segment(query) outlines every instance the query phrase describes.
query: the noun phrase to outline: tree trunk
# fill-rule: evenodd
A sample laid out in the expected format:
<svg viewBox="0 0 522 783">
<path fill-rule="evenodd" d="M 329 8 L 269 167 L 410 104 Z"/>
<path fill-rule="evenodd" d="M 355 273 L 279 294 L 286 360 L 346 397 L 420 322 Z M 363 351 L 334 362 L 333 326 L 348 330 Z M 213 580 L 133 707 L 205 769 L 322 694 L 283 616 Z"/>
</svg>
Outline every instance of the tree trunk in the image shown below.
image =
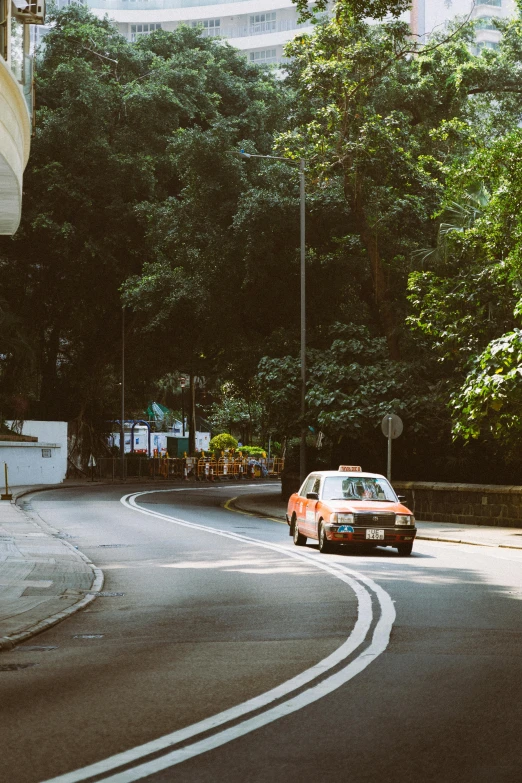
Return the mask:
<svg viewBox="0 0 522 783">
<path fill-rule="evenodd" d="M 52 330 L 45 346 L 45 355 L 41 378 L 40 397 L 40 415 L 50 418 L 59 418 L 65 414 L 59 411 L 59 401 L 57 398 L 57 360 L 59 348 L 59 341 L 60 335 L 58 327 L 54 326 Z"/>
<path fill-rule="evenodd" d="M 189 444 L 188 442 L 190 456 L 194 454 L 196 449 L 196 424 L 195 401 L 195 381 L 192 369 L 189 374 L 189 386 L 190 390 L 189 399 Z"/>
<path fill-rule="evenodd" d="M 394 304 L 390 297 L 388 284 L 378 245 L 378 240 L 375 234 L 365 227 L 360 232 L 369 257 L 374 293 L 374 301 L 387 343 L 390 359 L 399 361 L 401 357 L 399 342 L 398 325 L 394 310 Z"/>
<path fill-rule="evenodd" d="M 356 217 L 361 238 L 368 254 L 373 287 L 373 299 L 379 321 L 387 342 L 390 359 L 399 361 L 401 357 L 399 342 L 399 329 L 395 311 L 395 306 L 391 298 L 385 269 L 380 255 L 377 232 L 368 225 L 360 193 L 360 188 L 357 184 L 354 193 L 345 179 L 345 196 L 351 195 L 352 208 Z"/>
</svg>

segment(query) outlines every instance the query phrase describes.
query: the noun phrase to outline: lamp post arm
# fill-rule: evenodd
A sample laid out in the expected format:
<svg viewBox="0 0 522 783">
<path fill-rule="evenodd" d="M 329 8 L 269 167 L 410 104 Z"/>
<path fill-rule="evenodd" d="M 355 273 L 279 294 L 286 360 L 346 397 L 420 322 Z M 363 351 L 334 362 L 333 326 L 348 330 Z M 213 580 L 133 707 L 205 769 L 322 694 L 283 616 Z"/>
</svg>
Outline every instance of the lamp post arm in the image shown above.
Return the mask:
<svg viewBox="0 0 522 783">
<path fill-rule="evenodd" d="M 264 155 L 258 154 L 248 153 L 243 150 L 235 153 L 246 159 L 253 158 L 260 158 L 276 160 L 280 160 L 285 162 L 291 165 L 300 165 L 300 162 L 287 157 L 268 155 Z"/>
</svg>

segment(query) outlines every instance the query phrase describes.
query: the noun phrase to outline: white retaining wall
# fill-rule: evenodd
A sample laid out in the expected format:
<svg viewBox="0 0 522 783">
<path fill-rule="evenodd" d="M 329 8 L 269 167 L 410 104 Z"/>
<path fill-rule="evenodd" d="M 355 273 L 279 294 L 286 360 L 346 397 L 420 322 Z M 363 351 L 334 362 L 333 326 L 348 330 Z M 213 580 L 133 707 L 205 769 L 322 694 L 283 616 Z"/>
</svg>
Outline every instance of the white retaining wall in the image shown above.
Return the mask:
<svg viewBox="0 0 522 783">
<path fill-rule="evenodd" d="M 67 422 L 53 421 L 25 421 L 23 427 L 22 434 L 38 437 L 38 443 L 22 442 L 0 441 L 0 487 L 4 488 L 4 462 L 8 467 L 9 485 L 14 486 L 32 484 L 49 484 L 60 483 L 65 479 L 67 468 Z"/>
</svg>

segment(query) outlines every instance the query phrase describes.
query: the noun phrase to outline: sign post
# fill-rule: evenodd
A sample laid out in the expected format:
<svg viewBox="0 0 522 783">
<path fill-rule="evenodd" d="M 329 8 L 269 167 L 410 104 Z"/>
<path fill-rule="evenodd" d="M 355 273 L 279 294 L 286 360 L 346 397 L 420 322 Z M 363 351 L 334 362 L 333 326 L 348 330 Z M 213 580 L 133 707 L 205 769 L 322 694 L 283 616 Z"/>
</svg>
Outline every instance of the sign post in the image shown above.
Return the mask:
<svg viewBox="0 0 522 783">
<path fill-rule="evenodd" d="M 96 460 L 92 453 L 91 453 L 89 458 L 88 465 L 91 469 L 91 481 L 95 482 L 94 481 L 94 469 L 96 466 Z"/>
<path fill-rule="evenodd" d="M 403 423 L 399 416 L 392 413 L 388 413 L 383 417 L 381 424 L 381 429 L 388 442 L 387 467 L 387 478 L 390 483 L 391 481 L 391 476 L 392 440 L 400 436 L 403 430 Z"/>
</svg>

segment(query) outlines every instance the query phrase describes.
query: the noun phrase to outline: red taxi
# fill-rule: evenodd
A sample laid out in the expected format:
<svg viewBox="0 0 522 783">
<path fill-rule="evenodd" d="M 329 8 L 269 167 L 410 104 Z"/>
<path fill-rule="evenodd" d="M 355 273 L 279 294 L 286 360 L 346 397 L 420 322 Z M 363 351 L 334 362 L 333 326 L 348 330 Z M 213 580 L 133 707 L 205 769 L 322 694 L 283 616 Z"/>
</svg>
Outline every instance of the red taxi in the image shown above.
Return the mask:
<svg viewBox="0 0 522 783">
<path fill-rule="evenodd" d="M 403 557 L 411 554 L 416 533 L 415 520 L 410 510 L 402 504 L 386 478 L 382 475 L 363 472 L 359 466 L 340 466 L 338 471 L 319 471 L 311 473 L 306 479 L 299 491 L 290 497 L 286 516 L 294 542 L 298 546 L 306 545 L 307 538 L 318 540 L 320 552 L 328 552 L 336 545 L 349 545 L 361 548 L 377 546 L 393 546 Z"/>
</svg>

